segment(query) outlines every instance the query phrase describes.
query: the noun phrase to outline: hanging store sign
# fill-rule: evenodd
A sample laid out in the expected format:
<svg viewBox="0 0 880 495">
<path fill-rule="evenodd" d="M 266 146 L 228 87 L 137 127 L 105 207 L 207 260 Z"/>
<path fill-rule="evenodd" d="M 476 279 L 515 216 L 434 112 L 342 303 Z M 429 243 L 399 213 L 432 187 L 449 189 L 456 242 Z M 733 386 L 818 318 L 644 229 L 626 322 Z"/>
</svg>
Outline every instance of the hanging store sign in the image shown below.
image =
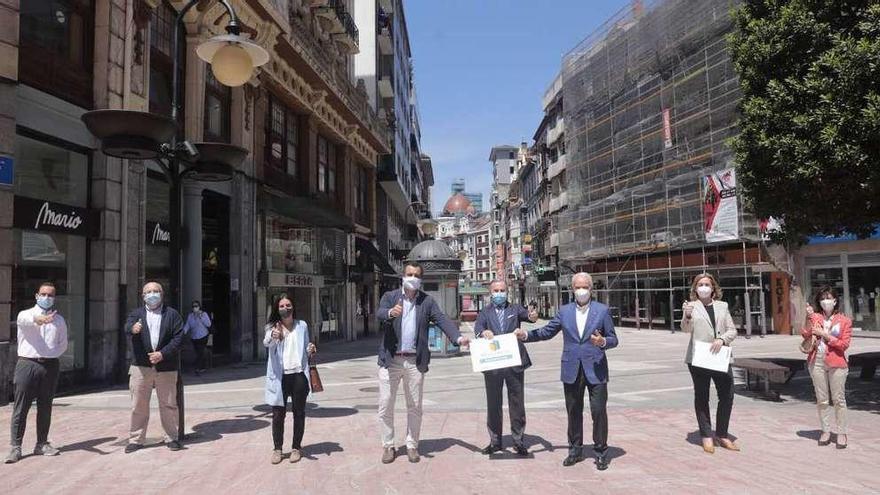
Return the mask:
<svg viewBox="0 0 880 495">
<path fill-rule="evenodd" d="M 268 272 L 268 286 L 273 287 L 301 287 L 318 288 L 323 286 L 323 277 L 317 275 L 283 272 Z"/>
<path fill-rule="evenodd" d="M 702 202 L 705 238 L 707 243 L 735 240 L 739 238 L 738 227 L 738 207 L 737 202 L 735 168 L 728 168 L 703 177 L 702 182 L 702 190 L 703 198 Z"/>
<path fill-rule="evenodd" d="M 662 111 L 663 126 L 664 138 L 664 148 L 667 149 L 671 148 L 673 146 L 671 124 L 671 118 L 670 109 L 667 108 Z"/>
<path fill-rule="evenodd" d="M 159 245 L 170 246 L 171 242 L 171 232 L 169 226 L 156 222 L 147 221 L 145 230 L 147 243 L 151 245 Z"/>
<path fill-rule="evenodd" d="M 14 199 L 13 224 L 16 228 L 39 231 L 47 231 L 89 237 L 98 237 L 100 230 L 100 217 L 98 211 L 54 202 L 29 198 L 15 195 Z"/>
</svg>

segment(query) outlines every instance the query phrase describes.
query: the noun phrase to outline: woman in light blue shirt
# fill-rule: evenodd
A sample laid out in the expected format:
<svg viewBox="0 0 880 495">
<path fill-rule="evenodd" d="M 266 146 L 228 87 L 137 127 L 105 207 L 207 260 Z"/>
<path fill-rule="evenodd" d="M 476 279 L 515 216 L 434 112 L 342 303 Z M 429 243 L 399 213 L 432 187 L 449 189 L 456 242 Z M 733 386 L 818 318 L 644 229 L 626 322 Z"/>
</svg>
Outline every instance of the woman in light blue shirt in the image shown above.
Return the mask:
<svg viewBox="0 0 880 495">
<path fill-rule="evenodd" d="M 195 370 L 197 375 L 206 370 L 205 359 L 205 353 L 209 337 L 211 324 L 211 320 L 207 313 L 202 310 L 199 301 L 192 301 L 192 311 L 188 316 L 183 331 L 190 339 L 193 345 L 196 355 L 195 364 Z"/>
<path fill-rule="evenodd" d="M 267 404 L 272 406 L 272 431 L 274 447 L 271 459 L 272 464 L 281 463 L 287 400 L 289 396 L 293 405 L 293 438 L 290 462 L 297 462 L 302 458 L 301 445 L 304 432 L 306 400 L 310 390 L 308 357 L 316 352 L 314 344 L 310 343 L 308 327 L 304 321 L 295 318 L 292 301 L 285 293 L 275 299 L 265 331 L 264 344 L 268 350 L 265 398 Z"/>
</svg>

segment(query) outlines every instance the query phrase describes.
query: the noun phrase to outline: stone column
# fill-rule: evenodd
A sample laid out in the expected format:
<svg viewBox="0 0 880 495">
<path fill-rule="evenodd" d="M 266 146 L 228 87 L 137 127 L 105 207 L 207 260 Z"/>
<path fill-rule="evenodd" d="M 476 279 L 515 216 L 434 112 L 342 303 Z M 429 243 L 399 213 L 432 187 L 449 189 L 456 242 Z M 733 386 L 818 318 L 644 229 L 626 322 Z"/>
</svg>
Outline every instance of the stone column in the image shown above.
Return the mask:
<svg viewBox="0 0 880 495">
<path fill-rule="evenodd" d="M 193 300 L 202 300 L 202 195 L 203 187 L 198 182 L 185 182 L 183 187 L 184 191 L 182 218 L 183 222 L 183 227 L 182 231 L 186 232 L 186 240 L 183 251 L 183 258 L 181 270 L 183 279 L 181 283 L 183 297 L 181 313 L 186 313 L 187 309 Z"/>
</svg>

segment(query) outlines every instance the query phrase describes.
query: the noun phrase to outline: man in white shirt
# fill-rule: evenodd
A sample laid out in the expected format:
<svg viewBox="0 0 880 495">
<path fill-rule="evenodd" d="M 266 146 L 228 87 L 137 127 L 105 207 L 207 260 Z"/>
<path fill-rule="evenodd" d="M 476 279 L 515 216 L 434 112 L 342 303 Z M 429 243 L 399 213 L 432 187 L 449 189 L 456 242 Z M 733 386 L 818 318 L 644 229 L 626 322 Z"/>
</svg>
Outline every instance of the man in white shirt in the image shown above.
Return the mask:
<svg viewBox="0 0 880 495">
<path fill-rule="evenodd" d="M 9 464 L 17 462 L 22 456 L 21 447 L 25 431 L 28 412 L 34 399 L 37 401 L 37 440 L 34 455 L 58 456 L 59 451 L 48 442 L 48 434 L 50 429 L 52 405 L 60 369 L 59 358 L 66 351 L 68 344 L 66 323 L 62 316 L 58 314 L 54 306 L 56 288 L 51 282 L 42 283 L 35 295 L 36 305 L 19 313 L 17 319 L 18 353 L 19 358 L 14 371 L 14 405 L 11 426 L 11 450 L 5 462 Z"/>
</svg>

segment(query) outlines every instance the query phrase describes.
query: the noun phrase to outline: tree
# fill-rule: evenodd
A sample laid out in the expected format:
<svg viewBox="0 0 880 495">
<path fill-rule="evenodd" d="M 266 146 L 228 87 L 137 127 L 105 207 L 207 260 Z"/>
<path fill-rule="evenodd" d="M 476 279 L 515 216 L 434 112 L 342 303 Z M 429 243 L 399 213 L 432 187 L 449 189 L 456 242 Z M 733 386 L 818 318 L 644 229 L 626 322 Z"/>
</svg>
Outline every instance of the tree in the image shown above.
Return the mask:
<svg viewBox="0 0 880 495">
<path fill-rule="evenodd" d="M 746 205 L 760 218 L 776 217 L 784 220 L 784 232 L 779 237 L 798 242 L 812 234 L 838 235 L 849 232 L 863 238 L 871 234 L 880 218 L 880 2 L 873 0 L 746 0 L 734 13 L 736 28 L 728 40 L 742 91 L 740 133 L 732 142 L 737 161 L 738 180 L 743 188 Z"/>
</svg>

